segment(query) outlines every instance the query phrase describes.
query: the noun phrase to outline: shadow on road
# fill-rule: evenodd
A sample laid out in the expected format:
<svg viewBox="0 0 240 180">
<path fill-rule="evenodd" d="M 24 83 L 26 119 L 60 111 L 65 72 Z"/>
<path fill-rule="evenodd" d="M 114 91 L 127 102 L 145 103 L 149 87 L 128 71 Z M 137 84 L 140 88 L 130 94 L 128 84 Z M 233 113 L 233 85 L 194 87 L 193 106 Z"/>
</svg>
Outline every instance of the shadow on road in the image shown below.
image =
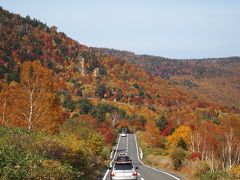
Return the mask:
<svg viewBox="0 0 240 180">
<path fill-rule="evenodd" d="M 126 149 L 120 149 L 115 152 L 119 153 L 122 152 L 126 152 Z"/>
</svg>

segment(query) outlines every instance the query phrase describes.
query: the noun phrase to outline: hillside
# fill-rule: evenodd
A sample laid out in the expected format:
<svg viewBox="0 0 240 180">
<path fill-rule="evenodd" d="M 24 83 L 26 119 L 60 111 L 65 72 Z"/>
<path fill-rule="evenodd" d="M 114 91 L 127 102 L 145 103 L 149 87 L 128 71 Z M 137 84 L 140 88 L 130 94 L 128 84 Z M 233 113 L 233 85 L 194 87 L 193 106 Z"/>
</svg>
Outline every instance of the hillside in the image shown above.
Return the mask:
<svg viewBox="0 0 240 180">
<path fill-rule="evenodd" d="M 160 78 L 155 78 L 147 73 L 142 69 L 133 64 L 129 63 L 122 59 L 106 55 L 80 44 L 69 38 L 63 32 L 57 32 L 55 27 L 50 28 L 37 20 L 31 20 L 29 17 L 23 18 L 18 15 L 11 14 L 1 9 L 1 42 L 0 46 L 1 58 L 1 67 L 0 65 L 1 78 L 6 79 L 9 84 L 12 81 L 19 82 L 21 65 L 26 61 L 30 61 L 39 60 L 42 65 L 55 72 L 60 83 L 58 83 L 60 91 L 66 91 L 74 98 L 83 96 L 91 98 L 97 98 L 98 96 L 95 92 L 99 83 L 103 89 L 101 97 L 109 100 L 133 104 L 137 105 L 141 104 L 147 106 L 154 105 L 166 109 L 176 102 L 182 102 L 183 106 L 192 100 L 189 97 L 177 88 L 173 88 L 164 80 Z M 161 97 L 160 99 L 156 97 Z"/>
<path fill-rule="evenodd" d="M 111 55 L 125 60 L 138 65 L 154 76 L 158 76 L 168 80 L 169 84 L 184 90 L 186 93 L 203 98 L 208 101 L 215 102 L 226 105 L 232 107 L 240 107 L 240 91 L 239 87 L 240 79 L 240 57 L 213 58 L 203 59 L 169 59 L 161 57 L 144 55 L 137 55 L 131 52 L 114 50 L 115 49 L 97 48 L 97 50 L 105 54 Z"/>
<path fill-rule="evenodd" d="M 183 164 L 186 168 L 197 159 L 206 162 L 211 170 L 216 167 L 232 168 L 233 164 L 228 164 L 229 158 L 235 158 L 234 164 L 239 164 L 238 159 L 239 153 L 232 154 L 226 158 L 221 156 L 227 152 L 222 147 L 227 141 L 225 134 L 229 133 L 229 129 L 234 129 L 234 145 L 232 149 L 238 152 L 239 129 L 238 122 L 240 110 L 237 106 L 233 107 L 219 101 L 213 101 L 206 98 L 204 93 L 195 96 L 200 90 L 189 92 L 188 89 L 196 89 L 195 85 L 186 78 L 193 77 L 192 70 L 199 65 L 198 61 L 176 61 L 164 59 L 165 66 L 156 62 L 168 76 L 156 77 L 155 70 L 145 71 L 145 63 L 154 68 L 151 63 L 146 63 L 145 56 L 141 56 L 143 63 L 138 64 L 138 56 L 128 52 L 121 52 L 87 47 L 68 37 L 62 32 L 58 32 L 56 26 L 50 27 L 37 20 L 11 13 L 0 8 L 0 110 L 1 114 L 0 121 L 1 126 L 0 133 L 5 136 L 0 136 L 0 163 L 0 177 L 26 177 L 30 179 L 51 177 L 56 180 L 62 177 L 69 179 L 95 179 L 109 162 L 108 158 L 112 147 L 115 143 L 118 132 L 123 128 L 127 128 L 131 132 L 138 132 L 146 157 L 152 157 L 156 155 L 170 156 L 175 148 L 183 148 L 189 157 L 184 156 L 189 163 Z M 198 85 L 204 82 L 203 87 L 208 86 L 208 81 L 218 82 L 212 78 L 217 78 L 224 82 L 219 76 L 226 72 L 231 79 L 235 81 L 238 77 L 238 59 L 236 59 L 218 69 L 224 61 L 201 61 L 201 66 L 213 68 L 213 72 L 206 70 L 203 74 L 194 76 Z M 177 69 L 169 70 L 168 65 Z M 174 167 L 169 161 L 169 168 Z M 208 159 L 216 159 L 214 163 Z M 211 133 L 205 131 L 211 128 Z M 237 100 L 238 93 L 233 100 Z M 174 70 L 179 70 L 177 75 Z M 178 68 L 181 64 L 184 68 Z M 178 82 L 184 82 L 180 86 Z M 234 73 L 236 79 L 232 78 Z M 27 155 L 28 159 L 24 159 Z"/>
</svg>

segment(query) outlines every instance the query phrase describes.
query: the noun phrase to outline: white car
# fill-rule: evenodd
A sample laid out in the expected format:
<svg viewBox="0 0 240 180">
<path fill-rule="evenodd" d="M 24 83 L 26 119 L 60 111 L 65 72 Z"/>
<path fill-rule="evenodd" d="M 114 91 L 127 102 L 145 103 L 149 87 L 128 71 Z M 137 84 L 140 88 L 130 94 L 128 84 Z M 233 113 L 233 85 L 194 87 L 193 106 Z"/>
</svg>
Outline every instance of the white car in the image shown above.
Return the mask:
<svg viewBox="0 0 240 180">
<path fill-rule="evenodd" d="M 126 137 L 128 135 L 125 133 L 121 133 L 121 137 Z"/>
<path fill-rule="evenodd" d="M 138 167 L 136 166 L 131 162 L 117 162 L 119 163 L 115 163 L 112 168 L 109 169 L 111 169 L 110 180 L 137 180 L 138 178 L 138 173 L 137 171 Z"/>
</svg>

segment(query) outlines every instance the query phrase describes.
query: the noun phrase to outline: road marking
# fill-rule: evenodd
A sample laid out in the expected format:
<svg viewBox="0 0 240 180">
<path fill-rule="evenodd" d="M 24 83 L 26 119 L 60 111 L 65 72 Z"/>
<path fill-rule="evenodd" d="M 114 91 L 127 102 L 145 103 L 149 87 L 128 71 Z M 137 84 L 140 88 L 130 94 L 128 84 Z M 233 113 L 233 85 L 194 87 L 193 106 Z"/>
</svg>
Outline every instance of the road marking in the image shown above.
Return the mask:
<svg viewBox="0 0 240 180">
<path fill-rule="evenodd" d="M 121 137 L 120 135 L 119 137 L 116 149 L 114 156 L 111 162 L 110 161 L 110 166 L 112 166 L 112 162 L 113 162 L 116 156 L 119 144 Z M 105 180 L 109 172 L 109 170 L 108 168 L 103 178 L 103 180 Z"/>
<path fill-rule="evenodd" d="M 144 178 L 141 178 L 141 180 L 144 180 Z"/>
<path fill-rule="evenodd" d="M 181 180 L 181 179 L 171 174 L 158 169 L 150 167 L 151 166 L 146 165 L 141 161 L 139 157 L 138 146 L 136 138 L 136 136 L 134 133 L 135 140 L 136 144 L 135 142 L 137 151 L 137 157 L 140 163 L 144 166 L 156 171 L 166 174 L 172 177 L 177 180 Z"/>
<path fill-rule="evenodd" d="M 141 176 L 140 172 L 139 174 L 138 172 L 138 176 Z"/>
</svg>

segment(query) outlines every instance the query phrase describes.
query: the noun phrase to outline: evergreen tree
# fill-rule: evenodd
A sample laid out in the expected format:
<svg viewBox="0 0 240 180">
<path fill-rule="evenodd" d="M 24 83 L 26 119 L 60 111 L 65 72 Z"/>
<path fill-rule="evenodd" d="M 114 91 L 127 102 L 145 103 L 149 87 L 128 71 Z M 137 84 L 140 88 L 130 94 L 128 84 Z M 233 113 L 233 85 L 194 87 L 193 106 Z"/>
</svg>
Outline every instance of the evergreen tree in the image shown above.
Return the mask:
<svg viewBox="0 0 240 180">
<path fill-rule="evenodd" d="M 165 117 L 163 116 L 161 116 L 158 120 L 157 118 L 156 125 L 162 132 L 164 129 L 165 129 L 168 124 L 168 123 Z"/>
<path fill-rule="evenodd" d="M 189 149 L 188 148 L 188 147 L 185 141 L 181 138 L 180 139 L 177 144 L 177 147 L 181 148 L 185 150 Z"/>
<path fill-rule="evenodd" d="M 120 109 L 119 112 L 119 116 L 122 120 L 123 119 L 126 117 L 126 111 L 122 109 Z"/>
<path fill-rule="evenodd" d="M 20 77 L 19 72 L 11 72 L 13 73 L 8 73 L 7 76 L 7 82 L 10 83 L 13 81 L 17 82 L 17 84 L 20 80 Z"/>
<path fill-rule="evenodd" d="M 6 73 L 6 68 L 5 67 L 1 65 L 0 68 L 0 78 L 3 78 L 5 73 Z"/>
<path fill-rule="evenodd" d="M 73 111 L 74 108 L 73 103 L 73 102 L 70 96 L 67 96 L 65 99 L 63 104 L 67 111 L 71 111 L 69 112 Z"/>
<path fill-rule="evenodd" d="M 90 101 L 86 99 L 81 99 L 83 100 L 80 100 L 78 104 L 79 104 L 80 114 L 86 114 L 90 113 L 93 107 L 93 106 Z"/>
<path fill-rule="evenodd" d="M 102 99 L 103 97 L 104 99 L 104 94 L 105 94 L 107 89 L 105 84 L 100 84 L 99 86 L 98 84 L 96 91 L 96 95 Z"/>
<path fill-rule="evenodd" d="M 101 105 L 97 107 L 96 117 L 98 122 L 104 121 L 106 117 L 105 114 L 106 116 L 106 110 L 104 106 Z"/>
</svg>

